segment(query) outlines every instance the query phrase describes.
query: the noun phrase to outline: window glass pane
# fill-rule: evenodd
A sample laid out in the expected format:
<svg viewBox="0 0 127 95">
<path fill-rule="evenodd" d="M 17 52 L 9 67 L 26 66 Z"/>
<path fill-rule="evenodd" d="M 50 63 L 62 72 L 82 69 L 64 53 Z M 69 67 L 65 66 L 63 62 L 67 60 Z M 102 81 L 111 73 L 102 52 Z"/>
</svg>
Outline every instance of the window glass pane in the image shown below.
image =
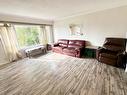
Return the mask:
<svg viewBox="0 0 127 95">
<path fill-rule="evenodd" d="M 15 28 L 17 36 L 18 41 L 20 48 L 25 48 L 23 47 L 31 46 L 39 44 L 39 40 L 40 26 L 27 26 L 19 25 L 15 25 Z"/>
</svg>

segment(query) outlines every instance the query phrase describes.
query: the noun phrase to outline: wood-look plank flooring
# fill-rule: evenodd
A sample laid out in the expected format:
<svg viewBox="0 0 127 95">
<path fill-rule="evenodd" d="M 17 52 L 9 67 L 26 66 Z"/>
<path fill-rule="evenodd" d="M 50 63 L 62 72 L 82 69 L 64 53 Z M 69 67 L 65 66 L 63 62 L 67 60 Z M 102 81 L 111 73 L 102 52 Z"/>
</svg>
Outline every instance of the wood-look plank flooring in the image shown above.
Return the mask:
<svg viewBox="0 0 127 95">
<path fill-rule="evenodd" d="M 2 67 L 0 67 L 0 95 L 127 95 L 127 73 L 124 72 L 124 70 L 120 69 L 104 64 L 100 63 L 95 59 L 81 59 L 53 53 L 46 55 L 45 56 L 34 59 L 24 59 L 17 62 L 11 63 L 6 66 Z"/>
</svg>

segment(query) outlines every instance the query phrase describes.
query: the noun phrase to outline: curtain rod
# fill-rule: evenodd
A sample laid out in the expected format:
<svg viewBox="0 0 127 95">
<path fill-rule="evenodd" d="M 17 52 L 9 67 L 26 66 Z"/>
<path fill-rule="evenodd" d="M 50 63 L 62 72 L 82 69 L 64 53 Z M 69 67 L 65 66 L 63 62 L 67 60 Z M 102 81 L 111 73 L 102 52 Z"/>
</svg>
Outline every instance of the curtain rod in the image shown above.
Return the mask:
<svg viewBox="0 0 127 95">
<path fill-rule="evenodd" d="M 18 24 L 31 25 L 41 25 L 39 26 L 43 25 L 50 26 L 54 26 L 50 24 L 42 24 L 32 23 L 20 22 L 7 21 L 0 21 L 0 23 L 4 23 L 13 24 Z"/>
</svg>

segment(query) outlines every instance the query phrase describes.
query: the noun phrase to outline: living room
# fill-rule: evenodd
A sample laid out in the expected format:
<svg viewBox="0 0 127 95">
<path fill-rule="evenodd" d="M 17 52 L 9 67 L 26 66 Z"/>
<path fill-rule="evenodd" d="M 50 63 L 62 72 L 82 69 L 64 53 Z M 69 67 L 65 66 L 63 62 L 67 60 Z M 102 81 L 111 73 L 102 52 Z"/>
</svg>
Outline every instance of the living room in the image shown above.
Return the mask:
<svg viewBox="0 0 127 95">
<path fill-rule="evenodd" d="M 0 95 L 94 95 L 126 95 L 127 91 L 127 70 L 126 66 L 127 62 L 127 18 L 127 0 L 98 0 L 94 1 L 88 0 L 56 0 L 52 1 L 48 0 L 15 0 L 10 2 L 9 0 L 2 0 L 0 4 L 0 86 Z"/>
</svg>

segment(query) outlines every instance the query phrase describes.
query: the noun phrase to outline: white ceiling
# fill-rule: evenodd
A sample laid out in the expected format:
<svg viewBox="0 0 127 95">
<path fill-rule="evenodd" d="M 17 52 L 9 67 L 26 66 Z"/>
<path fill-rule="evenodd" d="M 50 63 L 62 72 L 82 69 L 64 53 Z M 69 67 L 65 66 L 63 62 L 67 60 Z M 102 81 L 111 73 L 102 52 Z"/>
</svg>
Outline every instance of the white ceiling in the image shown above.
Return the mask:
<svg viewBox="0 0 127 95">
<path fill-rule="evenodd" d="M 112 8 L 127 5 L 127 0 L 0 0 L 0 13 L 13 15 L 22 16 L 37 18 L 45 19 L 49 19 L 53 20 L 58 19 L 65 17 L 71 16 L 79 14 L 83 14 L 97 11 Z"/>
</svg>

